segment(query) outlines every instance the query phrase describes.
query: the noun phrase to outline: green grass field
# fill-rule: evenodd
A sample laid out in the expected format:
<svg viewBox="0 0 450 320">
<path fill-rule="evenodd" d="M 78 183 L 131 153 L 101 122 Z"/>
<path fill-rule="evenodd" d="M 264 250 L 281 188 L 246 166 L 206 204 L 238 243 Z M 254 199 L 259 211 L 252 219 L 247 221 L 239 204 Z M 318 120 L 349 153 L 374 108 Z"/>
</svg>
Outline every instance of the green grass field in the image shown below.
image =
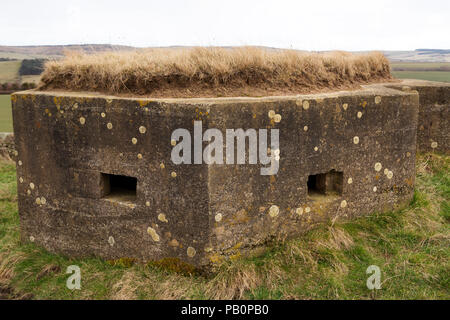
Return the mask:
<svg viewBox="0 0 450 320">
<path fill-rule="evenodd" d="M 350 221 L 338 221 L 317 227 L 299 239 L 277 243 L 262 250 L 253 257 L 239 259 L 221 266 L 216 274 L 207 277 L 194 274 L 186 275 L 163 269 L 153 264 L 147 265 L 136 263 L 129 259 L 122 259 L 108 262 L 93 258 L 73 259 L 50 253 L 32 243 L 22 244 L 19 239 L 20 230 L 17 203 L 15 166 L 11 163 L 2 162 L 0 168 L 0 298 L 4 298 L 51 299 L 450 299 L 450 157 L 434 154 L 418 155 L 415 196 L 409 207 L 396 212 L 376 213 Z M 66 270 L 71 264 L 81 267 L 81 290 L 70 291 L 66 286 L 67 277 Z M 381 268 L 381 289 L 373 291 L 368 289 L 366 269 L 372 264 Z"/>
<path fill-rule="evenodd" d="M 415 79 L 435 81 L 446 82 L 450 82 L 450 63 L 422 63 L 408 62 L 398 63 L 396 62 L 391 64 L 392 73 L 395 78 L 404 79 Z M 436 71 L 441 68 L 444 71 Z"/>
<path fill-rule="evenodd" d="M 12 119 L 11 102 L 10 95 L 0 95 L 0 132 L 12 132 L 13 130 Z"/>
<path fill-rule="evenodd" d="M 21 60 L 16 60 L 18 61 L 0 61 L 0 83 L 11 82 L 19 82 L 20 80 L 19 71 L 21 64 Z"/>
<path fill-rule="evenodd" d="M 396 69 L 405 69 L 406 72 L 408 70 L 413 71 L 424 71 L 443 68 L 450 68 L 450 62 L 443 62 L 439 63 L 429 62 L 393 62 L 395 63 L 391 63 L 391 68 Z"/>
<path fill-rule="evenodd" d="M 450 72 L 442 71 L 392 71 L 392 75 L 396 78 L 401 79 L 415 79 L 426 80 L 444 82 L 450 82 Z"/>
<path fill-rule="evenodd" d="M 28 83 L 32 82 L 38 84 L 40 77 L 39 75 L 30 75 L 20 76 L 19 71 L 21 64 L 21 59 L 16 61 L 0 61 L 0 84 L 7 82 L 8 83 L 14 83 L 18 82 L 23 83 L 28 82 Z"/>
<path fill-rule="evenodd" d="M 40 75 L 23 75 L 25 76 L 21 76 L 21 83 L 35 83 L 37 85 L 39 83 L 40 79 Z"/>
</svg>

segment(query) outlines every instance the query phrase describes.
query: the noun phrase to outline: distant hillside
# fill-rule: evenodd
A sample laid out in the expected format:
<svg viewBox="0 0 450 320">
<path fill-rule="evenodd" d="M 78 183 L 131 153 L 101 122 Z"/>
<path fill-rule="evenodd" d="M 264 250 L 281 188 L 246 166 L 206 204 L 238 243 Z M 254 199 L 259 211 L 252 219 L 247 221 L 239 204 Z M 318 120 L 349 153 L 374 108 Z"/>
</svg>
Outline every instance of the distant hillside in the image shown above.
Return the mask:
<svg viewBox="0 0 450 320">
<path fill-rule="evenodd" d="M 388 59 L 394 62 L 450 62 L 450 50 L 442 49 L 417 49 L 413 51 L 382 51 Z"/>
<path fill-rule="evenodd" d="M 61 57 L 65 51 L 101 52 L 104 51 L 124 51 L 138 49 L 134 47 L 129 46 L 102 44 L 85 44 L 83 45 L 54 45 L 32 46 L 0 46 L 0 58 L 24 60 L 22 59 L 44 59 Z M 388 59 L 394 62 L 450 62 L 450 49 L 417 49 L 413 51 L 389 51 L 391 50 L 382 51 Z M 177 48 L 182 46 L 173 46 L 170 48 Z M 275 49 L 277 48 L 263 47 L 269 49 Z"/>
<path fill-rule="evenodd" d="M 65 51 L 78 51 L 91 52 L 114 51 L 134 50 L 134 47 L 117 45 L 91 44 L 84 45 L 75 45 L 33 46 L 0 46 L 0 58 L 26 59 L 41 58 L 47 58 L 58 57 L 63 55 Z"/>
</svg>

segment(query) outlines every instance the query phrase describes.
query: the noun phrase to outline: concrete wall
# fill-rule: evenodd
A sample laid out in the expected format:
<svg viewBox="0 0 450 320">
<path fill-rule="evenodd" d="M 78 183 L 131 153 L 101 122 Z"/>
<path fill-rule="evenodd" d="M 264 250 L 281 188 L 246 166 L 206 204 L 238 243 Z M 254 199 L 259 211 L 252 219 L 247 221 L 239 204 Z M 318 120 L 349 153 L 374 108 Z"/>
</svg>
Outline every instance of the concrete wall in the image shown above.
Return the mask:
<svg viewBox="0 0 450 320">
<path fill-rule="evenodd" d="M 389 210 L 409 203 L 413 194 L 415 171 L 416 132 L 418 120 L 419 96 L 414 90 L 407 92 L 376 86 L 357 91 L 284 97 L 255 98 L 177 99 L 132 99 L 71 93 L 29 92 L 18 93 L 12 96 L 17 158 L 18 195 L 22 238 L 26 241 L 35 241 L 49 250 L 75 256 L 95 255 L 108 259 L 128 257 L 145 261 L 175 258 L 195 266 L 203 266 L 238 257 L 249 249 L 271 239 L 295 236 L 328 219 L 338 216 L 344 219 L 379 211 Z M 203 129 L 216 128 L 225 134 L 225 129 L 280 129 L 280 157 L 278 175 L 264 176 L 260 174 L 261 165 L 173 164 L 171 160 L 171 133 L 178 128 L 186 128 L 192 133 L 194 120 L 202 121 Z M 124 194 L 108 194 L 109 175 L 121 175 L 137 178 L 136 199 Z M 333 191 L 324 193 L 308 191 L 308 181 L 315 174 L 318 187 Z"/>
<path fill-rule="evenodd" d="M 434 151 L 450 154 L 450 83 L 445 83 L 417 80 L 404 80 L 396 84 L 386 84 L 389 87 L 407 91 L 415 90 L 419 92 L 420 107 L 419 108 L 419 118 L 417 140 L 417 147 L 420 152 L 427 152 Z"/>
</svg>

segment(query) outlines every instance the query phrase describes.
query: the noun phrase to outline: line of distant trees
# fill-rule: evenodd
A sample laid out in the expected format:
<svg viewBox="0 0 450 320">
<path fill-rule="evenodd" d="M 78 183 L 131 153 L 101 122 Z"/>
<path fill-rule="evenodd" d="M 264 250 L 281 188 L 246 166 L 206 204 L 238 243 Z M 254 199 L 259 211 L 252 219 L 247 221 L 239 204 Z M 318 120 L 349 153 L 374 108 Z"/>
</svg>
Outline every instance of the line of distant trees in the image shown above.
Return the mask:
<svg viewBox="0 0 450 320">
<path fill-rule="evenodd" d="M 10 83 L 7 82 L 0 84 L 0 92 L 11 92 L 23 90 L 27 90 L 31 89 L 36 88 L 36 84 L 31 82 L 17 83 Z"/>
<path fill-rule="evenodd" d="M 23 59 L 19 71 L 20 76 L 29 75 L 39 75 L 43 72 L 46 59 Z"/>
</svg>

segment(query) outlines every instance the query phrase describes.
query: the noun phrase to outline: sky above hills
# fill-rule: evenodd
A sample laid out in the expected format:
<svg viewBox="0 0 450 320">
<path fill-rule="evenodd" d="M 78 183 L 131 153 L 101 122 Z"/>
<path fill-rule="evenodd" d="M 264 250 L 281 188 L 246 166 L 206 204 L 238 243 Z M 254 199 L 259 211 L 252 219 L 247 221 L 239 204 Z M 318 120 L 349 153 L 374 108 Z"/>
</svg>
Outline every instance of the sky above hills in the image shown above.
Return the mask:
<svg viewBox="0 0 450 320">
<path fill-rule="evenodd" d="M 264 0 L 253 1 L 235 0 L 217 1 L 209 0 L 173 1 L 103 0 L 44 0 L 36 1 L 16 0 L 2 2 L 0 13 L 0 45 L 45 45 L 95 43 L 110 43 L 142 47 L 182 45 L 215 45 L 220 46 L 255 45 L 306 50 L 412 50 L 418 48 L 450 48 L 450 0 L 395 0 L 380 0 L 374 1 L 352 0 L 331 1 L 319 0 L 310 1 Z"/>
</svg>

